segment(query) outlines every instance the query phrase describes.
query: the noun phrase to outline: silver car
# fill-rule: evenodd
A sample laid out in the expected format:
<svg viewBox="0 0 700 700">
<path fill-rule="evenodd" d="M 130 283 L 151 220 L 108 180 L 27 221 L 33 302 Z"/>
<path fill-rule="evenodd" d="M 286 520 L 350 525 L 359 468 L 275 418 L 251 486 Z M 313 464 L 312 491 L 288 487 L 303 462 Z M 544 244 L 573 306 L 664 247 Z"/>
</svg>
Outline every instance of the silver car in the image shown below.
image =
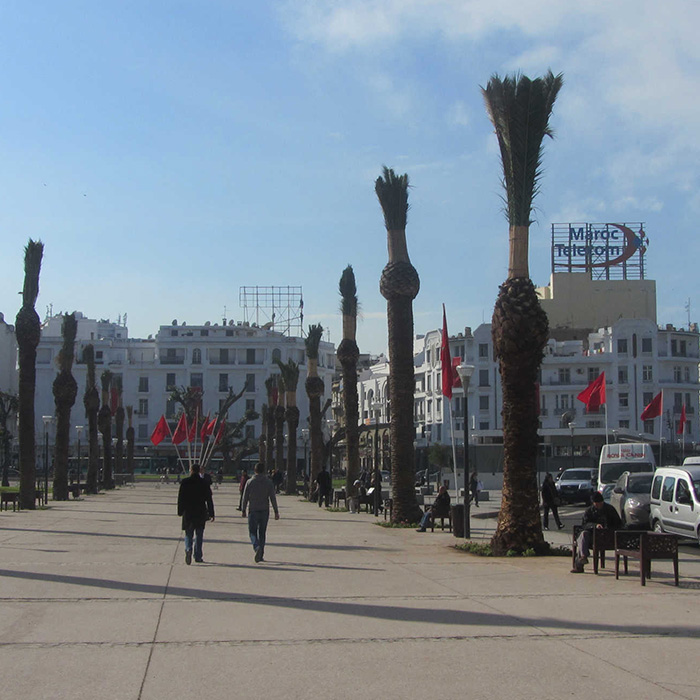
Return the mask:
<svg viewBox="0 0 700 700">
<path fill-rule="evenodd" d="M 653 472 L 646 472 L 636 473 L 624 472 L 614 486 L 610 495 L 610 502 L 619 514 L 624 527 L 629 527 L 635 529 L 648 529 L 650 525 L 650 493 L 653 476 Z"/>
</svg>

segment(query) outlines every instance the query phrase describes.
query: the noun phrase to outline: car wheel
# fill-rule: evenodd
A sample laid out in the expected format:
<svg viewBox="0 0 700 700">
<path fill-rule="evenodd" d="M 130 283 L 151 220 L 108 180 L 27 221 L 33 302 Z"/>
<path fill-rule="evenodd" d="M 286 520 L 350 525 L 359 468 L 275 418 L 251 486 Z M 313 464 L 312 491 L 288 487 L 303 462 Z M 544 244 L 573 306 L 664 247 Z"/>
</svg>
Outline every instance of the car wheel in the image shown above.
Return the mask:
<svg viewBox="0 0 700 700">
<path fill-rule="evenodd" d="M 664 533 L 664 531 L 660 520 L 654 520 L 652 527 L 653 527 L 653 531 L 657 533 Z"/>
</svg>

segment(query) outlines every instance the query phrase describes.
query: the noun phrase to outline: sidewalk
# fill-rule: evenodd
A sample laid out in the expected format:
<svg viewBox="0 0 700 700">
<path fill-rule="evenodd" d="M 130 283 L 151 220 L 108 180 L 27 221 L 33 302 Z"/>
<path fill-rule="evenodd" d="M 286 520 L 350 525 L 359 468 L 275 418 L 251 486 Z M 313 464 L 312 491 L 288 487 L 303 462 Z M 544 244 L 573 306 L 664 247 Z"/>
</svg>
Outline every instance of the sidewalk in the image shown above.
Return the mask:
<svg viewBox="0 0 700 700">
<path fill-rule="evenodd" d="M 673 587 L 670 563 L 660 562 L 645 589 L 640 586 L 638 573 L 615 582 L 612 561 L 600 575 L 570 576 L 570 558 L 482 558 L 458 552 L 451 533 L 379 528 L 369 514 L 332 513 L 294 497 L 280 496 L 281 521 L 270 523 L 264 563 L 255 565 L 235 485 L 226 485 L 214 493 L 218 520 L 206 527 L 203 565 L 185 566 L 180 521 L 175 512 L 177 485 L 143 485 L 74 501 L 51 504 L 50 510 L 0 514 L 0 677 L 4 696 L 23 698 L 120 699 L 239 698 L 337 698 L 544 699 L 605 697 L 664 700 L 700 697 L 697 662 L 700 651 L 700 619 L 697 613 L 700 564 L 697 546 L 684 546 L 680 565 L 681 587 Z M 489 518 L 472 520 L 473 536 L 487 538 L 496 522 Z M 550 537 L 569 541 L 563 533 L 549 532 Z"/>
</svg>

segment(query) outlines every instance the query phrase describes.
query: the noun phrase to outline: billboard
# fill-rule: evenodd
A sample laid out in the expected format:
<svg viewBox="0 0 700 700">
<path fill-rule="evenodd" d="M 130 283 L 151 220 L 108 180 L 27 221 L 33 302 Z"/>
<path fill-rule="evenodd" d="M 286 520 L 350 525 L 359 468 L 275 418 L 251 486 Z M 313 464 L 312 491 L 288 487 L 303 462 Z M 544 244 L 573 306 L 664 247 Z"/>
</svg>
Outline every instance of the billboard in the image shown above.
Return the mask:
<svg viewBox="0 0 700 700">
<path fill-rule="evenodd" d="M 626 223 L 566 223 L 552 224 L 552 272 L 585 272 L 590 274 L 592 279 L 645 279 L 644 257 L 648 244 L 643 222 Z"/>
</svg>

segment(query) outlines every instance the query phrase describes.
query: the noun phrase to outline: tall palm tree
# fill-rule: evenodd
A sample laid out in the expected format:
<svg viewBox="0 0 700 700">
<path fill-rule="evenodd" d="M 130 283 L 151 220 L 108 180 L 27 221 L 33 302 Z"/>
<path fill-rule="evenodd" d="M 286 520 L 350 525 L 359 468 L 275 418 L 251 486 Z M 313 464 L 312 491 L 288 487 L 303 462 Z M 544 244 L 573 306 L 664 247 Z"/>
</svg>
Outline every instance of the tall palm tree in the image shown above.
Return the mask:
<svg viewBox="0 0 700 700">
<path fill-rule="evenodd" d="M 115 414 L 115 436 L 117 440 L 115 448 L 115 473 L 120 474 L 124 473 L 124 434 L 125 412 L 123 405 L 123 389 L 122 378 L 119 376 L 114 376 L 114 383 L 116 387 L 118 402 Z"/>
<path fill-rule="evenodd" d="M 318 351 L 324 328 L 318 323 L 317 325 L 310 325 L 305 342 L 307 360 L 307 377 L 305 381 L 305 388 L 309 402 L 309 427 L 310 449 L 310 484 L 313 484 L 316 477 L 320 471 L 324 462 L 324 446 L 321 413 L 321 399 L 325 390 L 324 382 L 318 375 Z"/>
<path fill-rule="evenodd" d="M 36 380 L 36 349 L 40 341 L 41 333 L 41 323 L 34 306 L 39 292 L 39 278 L 44 246 L 42 242 L 30 239 L 25 249 L 24 266 L 25 275 L 22 296 L 22 306 L 16 317 L 15 330 L 18 347 L 19 381 L 19 401 L 18 405 L 19 429 L 20 504 L 23 509 L 35 509 L 35 460 L 35 411 L 34 407 Z"/>
<path fill-rule="evenodd" d="M 277 362 L 282 374 L 285 390 L 285 399 L 286 407 L 285 416 L 287 424 L 288 439 L 287 452 L 286 495 L 292 495 L 296 493 L 297 479 L 297 436 L 300 412 L 296 404 L 296 395 L 299 377 L 299 365 L 290 358 L 286 364 Z"/>
<path fill-rule="evenodd" d="M 13 436 L 8 427 L 8 422 L 13 414 L 17 413 L 18 407 L 18 396 L 0 391 L 0 452 L 3 461 L 2 472 L 2 480 L 1 484 L 4 488 L 9 486 L 10 447 Z"/>
<path fill-rule="evenodd" d="M 102 405 L 98 414 L 98 425 L 103 441 L 103 485 L 105 490 L 115 489 L 115 485 L 113 475 L 113 466 L 112 459 L 113 455 L 112 444 L 112 414 L 110 404 L 110 391 L 113 374 L 110 370 L 104 370 L 101 375 L 102 399 Z"/>
<path fill-rule="evenodd" d="M 126 432 L 127 449 L 126 454 L 126 472 L 133 477 L 134 475 L 134 459 L 135 437 L 135 431 L 133 427 L 133 405 L 126 405 L 127 424 L 128 426 Z"/>
<path fill-rule="evenodd" d="M 343 338 L 337 350 L 337 355 L 342 367 L 343 399 L 343 409 L 345 420 L 347 459 L 346 493 L 354 499 L 358 494 L 354 484 L 360 472 L 359 429 L 359 411 L 357 387 L 357 365 L 359 357 L 359 350 L 356 339 L 358 303 L 355 276 L 352 266 L 348 265 L 342 273 L 339 284 L 339 290 L 341 297 L 341 309 L 343 320 Z"/>
<path fill-rule="evenodd" d="M 482 91 L 488 114 L 496 132 L 503 166 L 506 210 L 509 226 L 509 257 L 508 278 L 500 288 L 493 314 L 492 329 L 495 356 L 498 360 L 503 392 L 502 411 L 504 452 L 502 501 L 497 528 L 492 540 L 493 551 L 503 553 L 509 550 L 522 551 L 531 548 L 541 552 L 545 547 L 539 514 L 537 477 L 536 473 L 538 416 L 536 393 L 536 382 L 548 334 L 548 322 L 529 276 L 528 258 L 529 236 L 533 199 L 539 190 L 544 137 L 552 135 L 549 122 L 555 100 L 563 82 L 562 75 L 554 76 L 550 70 L 545 77 L 532 80 L 525 76 L 493 76 Z"/>
<path fill-rule="evenodd" d="M 98 414 L 100 406 L 100 396 L 97 388 L 96 377 L 95 352 L 93 344 L 89 344 L 83 348 L 83 361 L 87 366 L 86 385 L 83 400 L 88 426 L 88 464 L 86 476 L 86 493 L 91 494 L 98 494 L 99 453 L 98 430 Z"/>
<path fill-rule="evenodd" d="M 56 426 L 55 449 L 55 463 L 53 487 L 53 500 L 68 500 L 69 495 L 68 484 L 68 469 L 71 421 L 71 410 L 76 400 L 78 388 L 77 383 L 72 373 L 77 329 L 77 321 L 74 313 L 63 316 L 62 327 L 63 344 L 58 357 L 59 367 L 59 372 L 53 384 L 53 391 L 55 404 Z"/>
<path fill-rule="evenodd" d="M 274 459 L 274 451 L 275 423 L 276 408 L 278 401 L 278 392 L 277 383 L 278 375 L 270 375 L 265 381 L 267 396 L 266 435 L 266 442 L 265 463 L 268 470 L 272 468 Z"/>
<path fill-rule="evenodd" d="M 415 454 L 413 444 L 415 438 L 414 415 L 414 396 L 415 386 L 413 356 L 413 314 L 412 303 L 420 288 L 419 276 L 409 259 L 405 232 L 408 208 L 408 192 L 409 180 L 406 174 L 399 176 L 391 169 L 383 167 L 383 175 L 375 181 L 375 190 L 384 214 L 388 246 L 388 262 L 383 271 L 380 282 L 380 291 L 387 301 L 388 339 L 390 368 L 389 383 L 389 394 L 391 405 L 391 476 L 394 522 L 416 522 L 422 516 L 415 495 Z"/>
</svg>

